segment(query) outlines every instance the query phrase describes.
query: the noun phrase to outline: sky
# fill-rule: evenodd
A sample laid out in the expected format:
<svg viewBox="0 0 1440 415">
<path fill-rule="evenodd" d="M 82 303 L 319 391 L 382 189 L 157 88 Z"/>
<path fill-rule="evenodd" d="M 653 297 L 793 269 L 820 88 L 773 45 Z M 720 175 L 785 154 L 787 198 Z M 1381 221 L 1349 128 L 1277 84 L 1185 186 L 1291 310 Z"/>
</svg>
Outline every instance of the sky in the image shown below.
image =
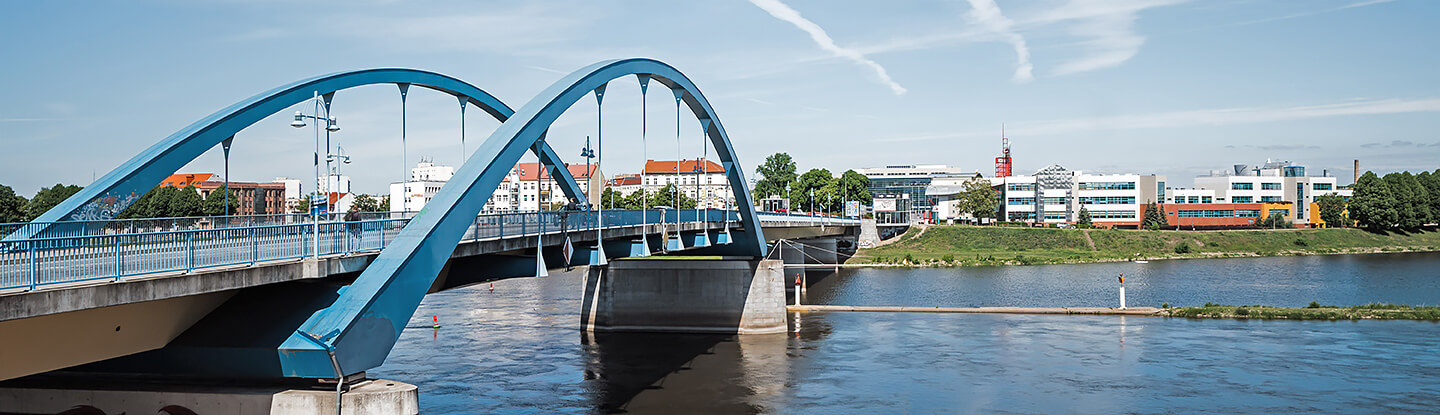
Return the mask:
<svg viewBox="0 0 1440 415">
<path fill-rule="evenodd" d="M 1440 169 L 1440 2 L 1424 0 L 970 0 L 893 2 L 810 0 L 451 2 L 354 1 L 308 2 L 256 0 L 195 2 L 174 0 L 122 2 L 6 2 L 0 21 L 0 182 L 27 196 L 56 183 L 86 185 L 163 138 L 201 118 L 263 91 L 315 75 L 375 67 L 408 67 L 440 72 L 472 83 L 517 108 L 571 71 L 608 58 L 649 57 L 668 62 L 690 77 L 714 106 L 749 178 L 767 155 L 785 151 L 805 170 L 824 167 L 832 172 L 889 165 L 942 164 L 993 174 L 1002 128 L 1010 139 L 1016 173 L 1029 173 L 1053 163 L 1085 172 L 1164 174 L 1172 187 L 1190 187 L 1194 176 L 1239 165 L 1286 159 L 1350 183 L 1352 159 L 1376 173 Z M 420 159 L 458 166 L 500 123 L 469 111 L 463 127 L 455 98 L 428 90 L 413 90 L 406 105 L 403 147 L 401 104 L 395 85 L 373 85 L 338 92 L 332 109 L 342 129 L 330 138 L 353 158 L 340 172 L 353 177 L 356 192 L 382 193 Z M 637 173 L 644 159 L 697 158 L 703 151 L 698 121 L 688 112 L 677 121 L 669 93 L 642 95 L 633 76 L 611 81 L 605 98 L 603 131 L 598 131 L 596 101 L 581 99 L 551 127 L 548 141 L 568 162 L 577 163 L 587 137 L 603 136 L 604 173 Z M 229 167 L 233 181 L 268 181 L 282 175 L 313 182 L 314 130 L 288 127 L 294 110 L 314 108 L 308 101 L 254 124 L 237 135 Z M 222 173 L 225 165 L 218 146 L 179 171 Z"/>
</svg>

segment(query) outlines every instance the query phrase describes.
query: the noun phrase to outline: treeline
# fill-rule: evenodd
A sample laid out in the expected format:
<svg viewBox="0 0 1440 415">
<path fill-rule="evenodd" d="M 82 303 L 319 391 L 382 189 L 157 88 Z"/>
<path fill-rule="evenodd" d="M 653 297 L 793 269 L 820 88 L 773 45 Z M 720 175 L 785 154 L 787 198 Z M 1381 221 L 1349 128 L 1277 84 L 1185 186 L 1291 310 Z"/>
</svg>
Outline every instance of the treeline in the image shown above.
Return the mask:
<svg viewBox="0 0 1440 415">
<path fill-rule="evenodd" d="M 853 170 L 847 170 L 837 178 L 827 169 L 815 168 L 797 176 L 797 165 L 787 153 L 777 153 L 768 157 L 756 171 L 761 176 L 752 189 L 754 198 L 758 200 L 774 196 L 788 197 L 792 209 L 811 210 L 827 212 L 838 212 L 843 210 L 843 202 L 847 200 L 860 202 L 869 205 L 873 200 L 868 188 L 870 179 Z"/>
<path fill-rule="evenodd" d="M 1356 226 L 1378 231 L 1391 229 L 1412 230 L 1437 222 L 1440 218 L 1440 168 L 1433 172 L 1422 172 L 1418 174 L 1407 172 L 1392 173 L 1380 176 L 1368 171 L 1354 184 L 1354 194 L 1350 200 L 1348 217 L 1336 223 L 1354 222 Z M 1322 203 L 1322 220 L 1331 221 L 1323 217 L 1324 207 Z"/>
<path fill-rule="evenodd" d="M 28 199 L 15 193 L 11 187 L 0 184 L 0 223 L 28 222 L 39 216 L 72 195 L 80 191 L 83 187 L 72 185 L 57 184 L 53 186 L 43 188 L 32 197 Z"/>
<path fill-rule="evenodd" d="M 180 188 L 169 186 L 158 186 L 147 192 L 118 215 L 117 219 L 206 216 L 234 215 L 238 208 L 238 198 L 224 185 L 209 193 L 209 197 L 202 197 L 195 186 Z M 230 193 L 228 198 L 229 206 L 226 210 L 226 193 Z"/>
</svg>

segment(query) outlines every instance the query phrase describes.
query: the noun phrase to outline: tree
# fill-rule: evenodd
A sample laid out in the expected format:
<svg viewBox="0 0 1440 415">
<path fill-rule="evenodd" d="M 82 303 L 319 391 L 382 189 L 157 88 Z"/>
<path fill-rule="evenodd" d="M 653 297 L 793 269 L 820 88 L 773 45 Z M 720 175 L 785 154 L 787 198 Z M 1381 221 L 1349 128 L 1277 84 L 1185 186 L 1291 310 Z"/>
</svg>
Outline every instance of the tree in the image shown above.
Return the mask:
<svg viewBox="0 0 1440 415">
<path fill-rule="evenodd" d="M 238 210 L 238 199 L 227 186 L 223 185 L 211 192 L 206 196 L 202 205 L 201 214 L 208 216 L 235 215 Z"/>
<path fill-rule="evenodd" d="M 1395 225 L 1401 228 L 1409 229 L 1417 227 L 1423 222 L 1424 216 L 1428 216 L 1428 206 L 1420 206 L 1415 203 L 1421 195 L 1417 194 L 1418 186 L 1414 186 L 1413 177 L 1407 173 L 1390 173 L 1382 177 L 1382 181 L 1389 189 L 1394 201 L 1394 208 L 1397 215 Z"/>
<path fill-rule="evenodd" d="M 868 188 L 870 180 L 865 176 L 853 170 L 847 170 L 841 176 L 839 180 L 839 185 L 842 198 L 847 200 L 856 201 L 867 205 L 872 203 L 873 197 Z"/>
<path fill-rule="evenodd" d="M 1077 224 L 1079 225 L 1088 226 L 1093 225 L 1092 217 L 1088 209 L 1082 206 L 1078 214 Z"/>
<path fill-rule="evenodd" d="M 0 185 L 0 223 L 7 223 L 24 222 L 26 219 L 25 205 L 29 202 L 22 196 L 17 195 L 10 186 Z"/>
<path fill-rule="evenodd" d="M 964 183 L 964 190 L 960 195 L 957 207 L 960 212 L 968 214 L 977 219 L 984 218 L 992 218 L 996 216 L 998 205 L 998 192 L 993 188 L 988 180 L 978 178 L 974 178 Z"/>
<path fill-rule="evenodd" d="M 625 196 L 623 196 L 617 191 L 611 188 L 605 188 L 602 192 L 597 209 L 612 208 L 632 208 L 627 205 Z M 632 193 L 632 194 L 644 192 L 643 191 Z"/>
<path fill-rule="evenodd" d="M 71 185 L 69 186 L 58 183 L 51 187 L 42 188 L 34 197 L 29 200 L 25 206 L 25 221 L 29 221 L 33 220 L 71 196 L 80 191 L 83 187 Z"/>
<path fill-rule="evenodd" d="M 1147 205 L 1141 227 L 1145 229 L 1157 230 L 1169 227 L 1168 220 L 1159 205 L 1151 203 Z"/>
<path fill-rule="evenodd" d="M 1269 216 L 1262 220 L 1262 222 L 1258 225 L 1263 228 L 1275 229 L 1290 228 L 1291 226 L 1289 220 L 1282 214 L 1278 212 L 1272 212 Z"/>
<path fill-rule="evenodd" d="M 195 187 L 192 185 L 176 191 L 169 201 L 169 206 L 166 217 L 183 217 L 200 216 L 202 213 L 202 206 L 203 200 Z"/>
<path fill-rule="evenodd" d="M 767 198 L 773 195 L 785 196 L 785 189 L 796 180 L 796 165 L 787 153 L 777 153 L 770 156 L 756 169 L 761 177 L 755 184 L 754 195 L 759 198 Z"/>
<path fill-rule="evenodd" d="M 310 198 L 316 193 L 312 193 L 305 195 L 299 199 L 297 205 L 296 209 L 298 213 L 302 213 L 307 214 L 310 212 L 309 204 Z M 390 211 L 395 211 L 397 210 L 395 206 L 386 205 L 389 206 Z"/>
<path fill-rule="evenodd" d="M 1324 221 L 1327 227 L 1349 227 L 1350 225 L 1346 212 L 1346 203 L 1341 196 L 1334 194 L 1329 194 L 1316 197 L 1315 201 L 1319 208 L 1321 221 Z"/>
<path fill-rule="evenodd" d="M 666 186 L 658 190 L 651 199 L 649 207 L 653 208 L 657 206 L 668 206 L 672 208 L 687 209 L 694 209 L 696 205 L 695 199 L 690 198 L 686 195 L 677 193 L 674 184 L 667 184 Z"/>
<path fill-rule="evenodd" d="M 1358 226 L 1373 230 L 1383 230 L 1394 226 L 1399 220 L 1399 214 L 1395 208 L 1396 201 L 1388 185 L 1372 172 L 1367 171 L 1354 185 L 1354 195 L 1350 201 L 1350 216 Z"/>
<path fill-rule="evenodd" d="M 1422 172 L 1416 176 L 1416 180 L 1425 189 L 1428 196 L 1427 205 L 1428 203 L 1430 214 L 1430 223 L 1440 222 L 1440 168 L 1433 172 Z"/>
<path fill-rule="evenodd" d="M 367 194 L 359 194 L 354 200 L 352 204 L 358 210 L 362 212 L 379 212 L 383 211 L 379 200 L 372 196 Z"/>
<path fill-rule="evenodd" d="M 833 210 L 827 204 L 838 203 L 839 196 L 834 193 L 839 191 L 838 182 L 827 169 L 814 168 L 801 175 L 791 189 L 790 199 L 792 208 L 810 211 L 828 211 Z M 814 200 L 811 199 L 813 193 Z"/>
</svg>

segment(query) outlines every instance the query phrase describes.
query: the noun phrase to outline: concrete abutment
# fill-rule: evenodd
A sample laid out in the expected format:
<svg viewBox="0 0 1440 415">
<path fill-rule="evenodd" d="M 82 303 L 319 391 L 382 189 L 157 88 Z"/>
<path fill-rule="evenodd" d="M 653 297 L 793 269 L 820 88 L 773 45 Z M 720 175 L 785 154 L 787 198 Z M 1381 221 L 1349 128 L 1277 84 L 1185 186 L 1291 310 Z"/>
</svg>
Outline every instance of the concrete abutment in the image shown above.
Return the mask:
<svg viewBox="0 0 1440 415">
<path fill-rule="evenodd" d="M 602 332 L 713 333 L 726 334 L 764 334 L 781 333 L 786 330 L 785 291 L 782 274 L 783 264 L 778 260 L 742 259 L 657 259 L 613 260 L 609 265 L 592 267 L 587 273 L 581 312 L 582 327 L 587 331 Z"/>
</svg>

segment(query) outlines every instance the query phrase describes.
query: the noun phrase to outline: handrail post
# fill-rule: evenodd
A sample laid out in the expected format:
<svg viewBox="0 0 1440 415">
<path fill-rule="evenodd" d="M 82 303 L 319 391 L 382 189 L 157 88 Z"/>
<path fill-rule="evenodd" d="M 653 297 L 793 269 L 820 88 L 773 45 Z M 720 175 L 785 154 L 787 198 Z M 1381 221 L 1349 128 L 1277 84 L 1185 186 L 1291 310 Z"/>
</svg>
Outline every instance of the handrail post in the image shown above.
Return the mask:
<svg viewBox="0 0 1440 415">
<path fill-rule="evenodd" d="M 30 291 L 34 291 L 38 285 L 38 270 L 39 272 L 37 252 L 34 241 L 26 241 L 30 246 L 29 253 L 31 265 L 30 268 Z"/>
<path fill-rule="evenodd" d="M 249 231 L 249 236 L 251 248 L 251 266 L 254 266 L 256 264 L 258 257 L 258 250 L 257 233 L 255 228 L 251 227 Z"/>
<path fill-rule="evenodd" d="M 193 273 L 194 252 L 192 236 L 194 232 L 186 232 L 186 273 Z"/>
<path fill-rule="evenodd" d="M 118 282 L 124 274 L 123 263 L 123 253 L 122 248 L 123 246 L 121 242 L 122 235 L 117 235 L 115 238 L 115 242 L 116 270 L 115 281 Z"/>
</svg>

